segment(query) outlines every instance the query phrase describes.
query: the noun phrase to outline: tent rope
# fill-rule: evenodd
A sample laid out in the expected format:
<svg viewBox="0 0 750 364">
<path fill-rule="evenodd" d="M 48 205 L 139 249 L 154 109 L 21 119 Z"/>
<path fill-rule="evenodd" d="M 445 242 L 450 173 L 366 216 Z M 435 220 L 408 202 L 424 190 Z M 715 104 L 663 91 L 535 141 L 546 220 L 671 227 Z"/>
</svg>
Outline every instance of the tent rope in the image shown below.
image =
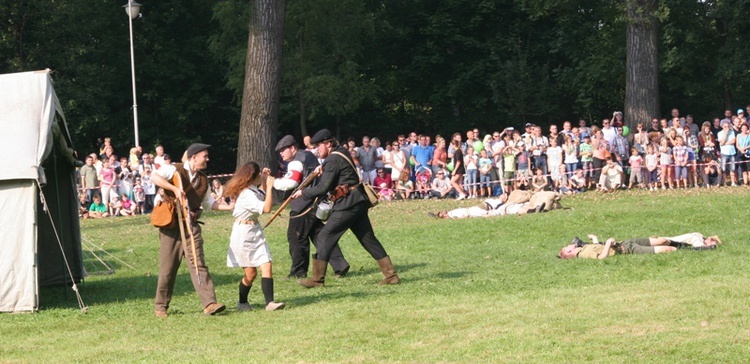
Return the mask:
<svg viewBox="0 0 750 364">
<path fill-rule="evenodd" d="M 88 307 L 84 303 L 76 283 L 66 255 L 63 246 L 53 219 L 49 211 L 49 207 L 47 204 L 46 199 L 43 192 L 42 187 L 38 180 L 35 180 L 39 191 L 40 201 L 46 214 L 49 218 L 54 233 L 61 253 L 65 262 L 66 269 L 68 273 L 72 283 L 72 289 L 75 293 L 77 298 L 79 308 L 82 312 L 87 313 Z"/>
<path fill-rule="evenodd" d="M 82 235 L 81 237 L 83 241 L 110 256 L 122 264 L 130 268 L 131 269 L 136 270 L 136 268 L 114 255 L 109 252 Z"/>
</svg>

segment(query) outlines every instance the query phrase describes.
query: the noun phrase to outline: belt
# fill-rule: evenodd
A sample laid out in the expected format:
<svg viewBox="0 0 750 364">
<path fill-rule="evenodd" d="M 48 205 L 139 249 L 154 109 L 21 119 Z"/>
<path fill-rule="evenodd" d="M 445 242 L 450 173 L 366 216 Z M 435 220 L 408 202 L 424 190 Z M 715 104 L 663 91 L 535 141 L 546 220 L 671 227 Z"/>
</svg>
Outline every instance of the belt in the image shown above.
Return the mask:
<svg viewBox="0 0 750 364">
<path fill-rule="evenodd" d="M 256 225 L 260 223 L 256 220 L 242 220 L 236 219 L 238 220 L 234 220 L 239 224 L 252 225 Z"/>
</svg>

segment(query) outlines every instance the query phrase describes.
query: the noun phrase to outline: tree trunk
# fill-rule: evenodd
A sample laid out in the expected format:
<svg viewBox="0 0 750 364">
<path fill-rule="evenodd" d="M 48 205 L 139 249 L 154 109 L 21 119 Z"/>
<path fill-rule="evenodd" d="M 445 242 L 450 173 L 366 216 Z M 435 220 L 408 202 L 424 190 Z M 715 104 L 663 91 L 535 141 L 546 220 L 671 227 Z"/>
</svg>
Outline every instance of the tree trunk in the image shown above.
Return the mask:
<svg viewBox="0 0 750 364">
<path fill-rule="evenodd" d="M 660 116 L 660 106 L 658 80 L 658 46 L 659 24 L 654 14 L 657 8 L 658 0 L 625 0 L 627 17 L 627 45 L 626 68 L 626 84 L 624 108 L 625 123 L 633 130 L 638 122 L 648 126 L 651 119 Z"/>
<path fill-rule="evenodd" d="M 277 136 L 280 92 L 285 0 L 258 0 L 253 2 L 246 59 L 244 86 L 237 156 L 237 167 L 254 160 L 262 167 L 268 167 L 275 171 L 277 167 L 274 149 Z"/>
</svg>

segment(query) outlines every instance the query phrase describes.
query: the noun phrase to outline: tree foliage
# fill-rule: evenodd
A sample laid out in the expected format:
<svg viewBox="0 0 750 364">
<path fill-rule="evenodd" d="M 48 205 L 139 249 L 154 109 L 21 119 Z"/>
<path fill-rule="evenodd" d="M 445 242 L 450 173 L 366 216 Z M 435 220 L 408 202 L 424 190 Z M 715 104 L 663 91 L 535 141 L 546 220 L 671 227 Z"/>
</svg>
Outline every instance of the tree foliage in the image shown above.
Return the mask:
<svg viewBox="0 0 750 364">
<path fill-rule="evenodd" d="M 336 131 L 340 137 L 375 135 L 387 140 L 407 131 L 448 134 L 475 126 L 486 132 L 508 125 L 520 126 L 523 122 L 556 123 L 581 117 L 596 121 L 624 108 L 628 21 L 623 0 L 476 0 L 411 0 L 287 0 L 278 121 L 272 133 L 301 136 L 325 127 Z M 176 155 L 192 141 L 213 143 L 211 169 L 228 172 L 236 165 L 251 6 L 256 3 L 238 0 L 179 1 L 173 0 L 143 1 L 143 17 L 134 20 L 135 54 L 141 140 L 147 151 L 159 142 Z M 132 105 L 127 18 L 120 4 L 102 0 L 78 1 L 7 0 L 0 3 L 0 73 L 50 68 L 79 152 L 94 151 L 97 137 L 112 136 L 118 153 L 124 155 L 133 142 Z M 750 39 L 748 16 L 750 0 L 660 0 L 655 13 L 660 28 L 658 46 L 659 113 L 666 116 L 674 106 L 702 121 L 748 103 L 750 59 L 744 51 Z"/>
</svg>

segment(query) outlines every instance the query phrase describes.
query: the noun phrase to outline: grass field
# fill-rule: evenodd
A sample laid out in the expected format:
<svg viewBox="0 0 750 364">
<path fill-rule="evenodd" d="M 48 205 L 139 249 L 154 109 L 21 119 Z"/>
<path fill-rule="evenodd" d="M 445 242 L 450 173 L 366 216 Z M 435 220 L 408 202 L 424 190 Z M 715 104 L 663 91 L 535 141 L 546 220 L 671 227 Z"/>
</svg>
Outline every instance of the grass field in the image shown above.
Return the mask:
<svg viewBox="0 0 750 364">
<path fill-rule="evenodd" d="M 290 264 L 286 241 L 286 218 L 280 218 L 266 231 L 274 257 L 277 300 L 289 304 L 285 311 L 267 312 L 262 310 L 240 313 L 235 310 L 240 271 L 224 266 L 232 217 L 225 213 L 206 214 L 204 232 L 207 260 L 220 300 L 229 306 L 226 314 L 205 318 L 184 266 L 180 271 L 169 318 L 157 319 L 152 315 L 158 256 L 157 232 L 144 217 L 82 222 L 82 235 L 136 268 L 132 269 L 103 254 L 104 261 L 117 269 L 113 275 L 93 274 L 79 287 L 89 313 L 80 313 L 71 289 L 47 288 L 41 294 L 42 309 L 36 314 L 0 315 L 0 362 L 219 362 L 323 363 L 532 362 L 747 362 L 750 355 L 750 325 L 748 301 L 750 289 L 746 209 L 750 188 L 725 188 L 711 191 L 623 192 L 603 195 L 592 193 L 563 199 L 565 209 L 542 214 L 461 220 L 428 219 L 425 212 L 470 205 L 477 201 L 419 201 L 381 204 L 370 212 L 375 232 L 393 259 L 403 284 L 381 288 L 375 284 L 382 278 L 378 267 L 349 232 L 341 241 L 342 248 L 353 269 L 345 279 L 327 278 L 326 287 L 308 290 L 285 278 Z M 603 260 L 559 260 L 555 254 L 575 236 L 585 237 L 589 233 L 620 239 L 653 235 L 674 235 L 695 231 L 723 237 L 724 245 L 713 251 L 680 251 L 670 254 L 646 256 L 619 256 Z M 85 265 L 91 274 L 107 270 L 89 253 L 84 251 Z M 251 303 L 262 308 L 260 287 L 252 287 Z"/>
</svg>

